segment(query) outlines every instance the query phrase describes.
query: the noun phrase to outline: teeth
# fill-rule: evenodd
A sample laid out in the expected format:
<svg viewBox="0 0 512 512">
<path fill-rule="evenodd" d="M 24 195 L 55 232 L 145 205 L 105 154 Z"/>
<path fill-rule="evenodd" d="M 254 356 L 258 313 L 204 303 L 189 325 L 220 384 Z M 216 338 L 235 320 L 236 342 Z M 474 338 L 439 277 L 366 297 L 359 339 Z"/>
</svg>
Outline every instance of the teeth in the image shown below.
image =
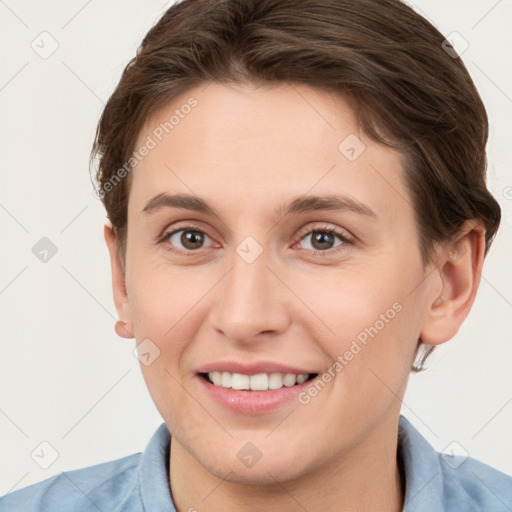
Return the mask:
<svg viewBox="0 0 512 512">
<path fill-rule="evenodd" d="M 255 390 L 262 391 L 269 389 L 269 378 L 267 374 L 257 374 L 250 376 L 249 382 L 250 381 L 248 386 L 251 390 Z"/>
<path fill-rule="evenodd" d="M 307 374 L 301 374 L 297 376 L 297 383 L 300 384 L 301 384 L 307 380 L 308 376 Z"/>
<path fill-rule="evenodd" d="M 273 373 L 269 375 L 268 382 L 268 388 L 271 389 L 277 389 L 282 388 L 284 384 L 282 374 L 278 373 Z"/>
<path fill-rule="evenodd" d="M 221 376 L 221 386 L 223 387 L 230 388 L 231 386 L 231 382 L 232 378 L 230 373 L 226 372 L 223 372 Z"/>
<path fill-rule="evenodd" d="M 293 374 L 274 373 L 268 374 L 263 373 L 249 376 L 244 374 L 214 371 L 208 373 L 208 377 L 212 381 L 214 385 L 237 390 L 243 390 L 264 391 L 270 389 L 279 389 L 285 386 L 290 387 L 296 384 L 303 384 L 308 378 L 310 374 L 301 374 L 297 375 Z"/>
<path fill-rule="evenodd" d="M 221 372 L 215 371 L 213 372 L 211 372 L 208 374 L 210 379 L 215 385 L 220 386 L 222 382 L 222 379 Z"/>
<path fill-rule="evenodd" d="M 250 378 L 248 375 L 238 374 L 236 373 L 231 375 L 231 388 L 234 389 L 240 390 L 249 389 L 250 385 Z"/>
</svg>

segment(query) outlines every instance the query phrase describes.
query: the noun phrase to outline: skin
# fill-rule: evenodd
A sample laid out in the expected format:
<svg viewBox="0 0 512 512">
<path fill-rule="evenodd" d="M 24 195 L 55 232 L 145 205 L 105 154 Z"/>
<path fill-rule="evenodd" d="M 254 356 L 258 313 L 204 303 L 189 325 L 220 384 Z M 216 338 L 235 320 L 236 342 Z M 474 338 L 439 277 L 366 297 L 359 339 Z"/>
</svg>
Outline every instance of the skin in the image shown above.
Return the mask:
<svg viewBox="0 0 512 512">
<path fill-rule="evenodd" d="M 455 242 L 438 246 L 435 264 L 423 267 L 412 203 L 402 175 L 401 155 L 370 140 L 360 130 L 346 100 L 304 85 L 230 86 L 212 83 L 188 91 L 168 104 L 146 122 L 136 147 L 191 96 L 199 103 L 131 172 L 125 273 L 116 257 L 116 237 L 110 225 L 105 225 L 105 237 L 111 256 L 114 299 L 121 323 L 116 327 L 118 334 L 140 343 L 148 337 L 161 351 L 153 363 L 141 367 L 148 389 L 172 436 L 170 460 L 170 488 L 178 510 L 250 510 L 401 511 L 404 504 L 404 487 L 396 457 L 399 411 L 420 336 L 425 343 L 440 344 L 453 337 L 468 314 L 477 291 L 484 255 L 484 231 L 476 221 L 467 221 Z M 397 302 L 403 307 L 307 405 L 293 400 L 271 413 L 249 416 L 228 410 L 213 402 L 199 386 L 196 370 L 201 364 L 221 360 L 285 362 L 321 374 L 349 349 L 353 340 Z M 315 211 L 276 217 L 275 208 L 299 195 L 327 194 L 339 193 L 365 204 L 378 218 L 350 211 Z M 148 214 L 141 211 L 151 198 L 163 192 L 192 194 L 203 198 L 219 212 L 220 218 L 193 211 L 165 208 Z M 184 221 L 194 222 L 206 235 L 195 250 L 184 244 L 183 231 L 157 244 L 158 235 L 180 228 Z M 355 134 L 367 147 L 355 161 L 348 160 L 337 147 L 349 134 Z M 237 246 L 249 235 L 255 239 L 263 251 L 251 264 L 236 253 Z M 353 241 L 344 243 L 336 236 L 323 245 L 316 243 L 312 233 L 327 226 L 348 234 Z M 263 454 L 252 468 L 241 463 L 236 453 L 249 441 Z"/>
</svg>

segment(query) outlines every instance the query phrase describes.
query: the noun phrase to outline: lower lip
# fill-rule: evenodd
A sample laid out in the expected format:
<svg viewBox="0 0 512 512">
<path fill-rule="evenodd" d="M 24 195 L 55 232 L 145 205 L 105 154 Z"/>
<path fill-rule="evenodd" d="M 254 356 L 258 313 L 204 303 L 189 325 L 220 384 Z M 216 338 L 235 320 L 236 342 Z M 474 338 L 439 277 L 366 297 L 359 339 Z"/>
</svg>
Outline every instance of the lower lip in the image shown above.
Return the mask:
<svg viewBox="0 0 512 512">
<path fill-rule="evenodd" d="M 255 415 L 274 411 L 284 404 L 293 400 L 310 385 L 314 378 L 296 385 L 273 390 L 259 391 L 239 390 L 235 390 L 214 385 L 200 375 L 197 375 L 200 384 L 214 401 L 231 410 L 240 413 L 251 415 Z"/>
</svg>

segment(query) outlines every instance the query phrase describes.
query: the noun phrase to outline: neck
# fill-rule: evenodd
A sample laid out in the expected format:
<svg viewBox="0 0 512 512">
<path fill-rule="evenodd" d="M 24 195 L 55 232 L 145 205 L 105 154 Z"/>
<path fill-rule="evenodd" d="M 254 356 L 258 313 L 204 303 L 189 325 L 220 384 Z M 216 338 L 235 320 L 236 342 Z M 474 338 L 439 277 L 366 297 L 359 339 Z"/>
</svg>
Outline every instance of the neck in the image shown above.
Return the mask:
<svg viewBox="0 0 512 512">
<path fill-rule="evenodd" d="M 223 512 L 228 509 L 243 512 L 264 510 L 268 512 L 295 512 L 299 510 L 317 510 L 343 512 L 358 510 L 386 512 L 399 512 L 403 511 L 405 491 L 404 469 L 397 455 L 397 423 L 379 425 L 357 446 L 332 462 L 292 480 L 283 480 L 263 485 L 248 485 L 218 478 L 201 465 L 176 439 L 171 439 L 170 459 L 171 491 L 177 512 L 187 512 L 205 507 L 211 512 Z"/>
</svg>

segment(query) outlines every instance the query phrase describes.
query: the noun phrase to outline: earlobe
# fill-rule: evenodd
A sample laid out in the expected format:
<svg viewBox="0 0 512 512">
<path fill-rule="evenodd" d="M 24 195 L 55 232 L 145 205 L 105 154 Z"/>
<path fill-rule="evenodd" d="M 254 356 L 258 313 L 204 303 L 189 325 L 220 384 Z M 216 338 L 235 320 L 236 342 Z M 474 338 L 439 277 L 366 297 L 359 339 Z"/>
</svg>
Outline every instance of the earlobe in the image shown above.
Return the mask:
<svg viewBox="0 0 512 512">
<path fill-rule="evenodd" d="M 118 336 L 128 339 L 130 339 L 134 338 L 133 331 L 133 327 L 130 321 L 117 320 L 115 324 L 115 331 Z"/>
<path fill-rule="evenodd" d="M 115 331 L 121 337 L 129 339 L 134 337 L 132 324 L 125 279 L 125 274 L 121 266 L 117 256 L 117 237 L 110 223 L 106 223 L 104 227 L 104 236 L 109 252 L 111 264 L 113 294 L 114 302 L 119 318 L 115 325 Z"/>
<path fill-rule="evenodd" d="M 425 344 L 437 345 L 447 341 L 456 335 L 467 316 L 473 304 L 480 281 L 485 252 L 485 231 L 477 221 L 467 221 L 458 237 L 446 247 L 439 249 L 438 257 L 437 270 L 432 278 L 440 277 L 442 283 L 440 293 L 438 287 L 430 297 L 421 333 L 421 338 Z"/>
</svg>

